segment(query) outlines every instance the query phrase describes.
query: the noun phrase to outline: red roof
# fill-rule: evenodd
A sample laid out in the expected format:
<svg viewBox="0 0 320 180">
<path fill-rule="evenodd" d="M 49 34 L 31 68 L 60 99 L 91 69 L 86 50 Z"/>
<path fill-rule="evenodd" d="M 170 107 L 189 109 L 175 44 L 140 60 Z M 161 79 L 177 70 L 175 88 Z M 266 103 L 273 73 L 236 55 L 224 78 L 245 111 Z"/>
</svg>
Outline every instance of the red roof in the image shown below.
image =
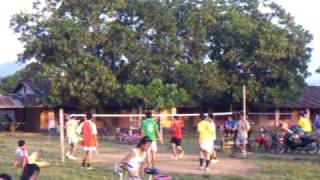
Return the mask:
<svg viewBox="0 0 320 180">
<path fill-rule="evenodd" d="M 0 108 L 4 109 L 15 108 L 23 108 L 23 106 L 22 104 L 19 100 L 15 99 L 11 98 L 13 97 L 7 96 L 0 96 Z"/>
</svg>

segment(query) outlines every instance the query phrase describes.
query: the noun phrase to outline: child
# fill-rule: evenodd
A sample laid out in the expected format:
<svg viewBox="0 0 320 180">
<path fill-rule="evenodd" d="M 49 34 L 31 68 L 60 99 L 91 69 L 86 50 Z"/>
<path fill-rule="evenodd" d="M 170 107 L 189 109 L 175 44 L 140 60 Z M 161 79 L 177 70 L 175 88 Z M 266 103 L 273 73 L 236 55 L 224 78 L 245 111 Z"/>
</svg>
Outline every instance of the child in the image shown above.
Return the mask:
<svg viewBox="0 0 320 180">
<path fill-rule="evenodd" d="M 136 148 L 133 149 L 132 152 L 131 152 L 122 159 L 121 163 L 122 163 L 128 164 L 127 170 L 130 177 L 131 178 L 139 178 L 143 177 L 145 164 L 146 156 L 149 149 L 151 147 L 152 141 L 149 137 L 146 136 L 142 138 Z"/>
<path fill-rule="evenodd" d="M 175 159 L 182 158 L 184 154 L 184 151 L 181 146 L 182 136 L 182 131 L 180 126 L 178 122 L 177 123 L 178 118 L 176 117 L 175 116 L 172 120 L 171 127 L 171 142 L 173 154 L 173 159 Z M 177 150 L 180 151 L 178 157 Z"/>
<path fill-rule="evenodd" d="M 13 167 L 15 167 L 18 165 L 22 168 L 24 168 L 26 165 L 34 163 L 41 167 L 49 166 L 49 163 L 45 162 L 43 162 L 37 161 L 38 157 L 38 153 L 36 152 L 32 153 L 29 157 L 28 152 L 26 146 L 26 142 L 23 140 L 19 140 L 18 142 L 18 146 L 16 150 L 15 151 L 15 161 Z"/>
<path fill-rule="evenodd" d="M 98 144 L 97 139 L 97 130 L 96 126 L 92 121 L 92 114 L 90 113 L 89 112 L 86 116 L 86 120 L 80 124 L 80 125 L 78 128 L 78 135 L 79 133 L 82 137 L 81 138 L 83 139 L 82 143 L 83 151 L 84 151 L 83 155 L 82 168 L 87 168 L 85 169 L 91 170 L 92 168 L 90 162 L 91 164 L 91 157 L 93 152 L 97 152 L 97 148 Z"/>
<path fill-rule="evenodd" d="M 39 179 L 40 171 L 40 167 L 38 165 L 34 164 L 29 164 L 25 166 L 23 170 L 22 176 L 21 176 L 20 180 L 37 180 Z"/>
<path fill-rule="evenodd" d="M 75 154 L 77 147 L 78 141 L 79 143 L 79 137 L 77 133 L 78 126 L 79 122 L 80 121 L 70 116 L 66 118 L 68 119 L 68 120 L 66 124 L 66 130 L 68 142 L 70 145 L 70 151 L 68 151 L 66 155 L 69 159 L 74 160 L 76 160 Z"/>
</svg>

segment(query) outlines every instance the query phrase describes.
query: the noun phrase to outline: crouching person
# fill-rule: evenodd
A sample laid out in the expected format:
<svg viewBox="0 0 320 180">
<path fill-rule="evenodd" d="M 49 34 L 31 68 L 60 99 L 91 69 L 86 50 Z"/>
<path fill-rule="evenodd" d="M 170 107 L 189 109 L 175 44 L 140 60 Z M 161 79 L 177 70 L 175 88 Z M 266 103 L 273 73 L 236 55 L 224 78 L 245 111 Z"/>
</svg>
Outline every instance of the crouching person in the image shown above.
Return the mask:
<svg viewBox="0 0 320 180">
<path fill-rule="evenodd" d="M 47 162 L 37 160 L 39 159 L 39 154 L 36 152 L 32 153 L 30 156 L 28 155 L 27 146 L 25 140 L 19 140 L 18 142 L 18 146 L 16 150 L 15 151 L 15 159 L 13 167 L 20 166 L 18 167 L 24 168 L 26 165 L 31 164 L 35 164 L 39 166 L 40 167 L 45 167 L 49 166 L 49 163 Z"/>
<path fill-rule="evenodd" d="M 140 141 L 136 148 L 132 149 L 132 151 L 124 157 L 120 163 L 122 164 L 126 164 L 126 167 L 130 178 L 134 179 L 138 179 L 143 178 L 144 174 L 144 170 L 146 159 L 147 153 L 150 147 L 151 147 L 152 141 L 149 137 L 145 136 L 140 140 Z"/>
</svg>

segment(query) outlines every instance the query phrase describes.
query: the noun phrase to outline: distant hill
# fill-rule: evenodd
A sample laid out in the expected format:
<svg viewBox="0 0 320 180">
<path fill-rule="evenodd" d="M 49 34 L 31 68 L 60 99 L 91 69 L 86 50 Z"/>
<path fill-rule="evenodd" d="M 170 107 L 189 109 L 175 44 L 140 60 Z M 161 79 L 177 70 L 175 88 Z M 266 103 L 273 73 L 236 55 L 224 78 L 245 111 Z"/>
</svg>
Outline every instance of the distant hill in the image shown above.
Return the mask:
<svg viewBox="0 0 320 180">
<path fill-rule="evenodd" d="M 8 62 L 0 64 L 0 78 L 2 78 L 13 74 L 17 71 L 20 70 L 25 67 L 25 64 L 21 64 L 16 62 L 17 61 L 11 61 L 13 62 Z"/>
</svg>

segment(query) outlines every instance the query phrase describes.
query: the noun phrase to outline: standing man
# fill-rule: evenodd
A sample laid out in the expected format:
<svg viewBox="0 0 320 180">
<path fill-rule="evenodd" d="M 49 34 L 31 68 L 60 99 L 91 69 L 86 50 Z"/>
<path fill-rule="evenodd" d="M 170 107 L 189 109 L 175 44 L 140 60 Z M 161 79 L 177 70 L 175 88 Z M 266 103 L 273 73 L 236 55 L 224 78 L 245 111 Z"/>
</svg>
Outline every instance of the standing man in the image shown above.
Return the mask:
<svg viewBox="0 0 320 180">
<path fill-rule="evenodd" d="M 92 121 L 92 115 L 91 113 L 87 113 L 85 121 L 81 123 L 78 129 L 78 132 L 83 140 L 82 142 L 82 146 L 84 153 L 83 152 L 82 168 L 87 168 L 85 169 L 91 170 L 92 168 L 90 162 L 91 164 L 91 160 L 93 152 L 97 152 L 98 143 L 97 140 L 97 130 L 96 126 Z"/>
<path fill-rule="evenodd" d="M 238 131 L 237 135 L 236 142 L 237 147 L 241 150 L 242 154 L 242 158 L 246 158 L 247 153 L 246 149 L 246 145 L 248 142 L 248 133 L 251 127 L 250 128 L 250 123 L 248 121 L 246 116 L 241 116 L 241 118 L 238 125 Z"/>
<path fill-rule="evenodd" d="M 150 166 L 150 160 L 153 168 L 154 166 L 155 168 L 155 164 L 157 149 L 157 137 L 158 137 L 162 145 L 163 143 L 163 139 L 161 134 L 158 128 L 159 128 L 158 124 L 154 121 L 152 117 L 152 113 L 148 111 L 145 115 L 146 117 L 146 119 L 142 121 L 141 127 L 142 131 L 141 132 L 141 138 L 145 137 L 143 136 L 148 136 L 152 141 L 152 143 L 148 153 L 147 154 L 147 164 L 149 168 Z M 151 161 L 150 158 L 150 153 L 151 155 Z"/>
<path fill-rule="evenodd" d="M 210 117 L 208 117 L 212 127 L 213 145 L 212 154 L 211 159 L 212 163 L 216 163 L 218 162 L 217 155 L 215 147 L 215 143 L 217 135 L 216 132 L 216 127 L 215 118 L 212 112 L 211 114 L 210 112 L 209 116 Z"/>
<path fill-rule="evenodd" d="M 66 129 L 67 139 L 70 146 L 70 151 L 68 151 L 66 155 L 67 157 L 68 158 L 72 160 L 76 160 L 75 154 L 77 147 L 77 145 L 79 141 L 79 137 L 77 131 L 79 124 L 79 119 L 78 121 L 75 117 L 69 116 L 67 118 Z"/>
<path fill-rule="evenodd" d="M 197 127 L 199 135 L 200 154 L 200 158 L 199 163 L 200 161 L 200 169 L 203 170 L 209 171 L 210 170 L 209 167 L 211 160 L 212 151 L 214 146 L 213 143 L 214 138 L 213 135 L 213 130 L 212 125 L 209 120 L 202 112 L 200 115 L 201 120 L 198 124 Z M 205 168 L 203 165 L 205 160 Z"/>
<path fill-rule="evenodd" d="M 50 115 L 48 120 L 48 124 L 49 138 L 51 139 L 52 136 L 56 136 L 56 132 L 57 134 L 56 129 L 56 123 L 54 117 Z"/>
<path fill-rule="evenodd" d="M 305 113 L 304 112 L 300 112 L 300 116 L 298 124 L 304 132 L 305 133 L 310 133 L 312 130 L 312 124 L 310 119 L 308 118 L 307 117 Z"/>
<path fill-rule="evenodd" d="M 178 119 L 178 117 L 173 117 L 171 124 L 171 143 L 173 155 L 173 159 L 178 159 L 183 157 L 184 153 L 184 151 L 181 145 L 182 139 L 182 131 L 181 127 L 177 121 Z M 179 151 L 179 156 L 177 152 L 177 151 Z"/>
</svg>

